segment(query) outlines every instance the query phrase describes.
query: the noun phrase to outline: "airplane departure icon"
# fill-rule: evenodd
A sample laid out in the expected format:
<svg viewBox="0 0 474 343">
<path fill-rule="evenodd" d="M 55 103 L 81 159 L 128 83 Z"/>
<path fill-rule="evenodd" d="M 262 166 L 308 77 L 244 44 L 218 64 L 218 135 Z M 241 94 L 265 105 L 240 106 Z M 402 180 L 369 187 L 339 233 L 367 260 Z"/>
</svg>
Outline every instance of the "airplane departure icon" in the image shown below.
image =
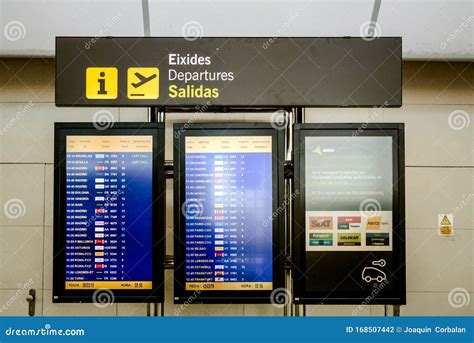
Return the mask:
<svg viewBox="0 0 474 343">
<path fill-rule="evenodd" d="M 139 82 L 131 83 L 132 86 L 136 88 L 137 88 L 146 83 L 152 80 L 157 77 L 157 74 L 152 74 L 151 76 L 147 77 L 143 75 L 138 72 L 136 72 L 135 75 L 140 80 Z"/>
<path fill-rule="evenodd" d="M 127 76 L 128 80 L 127 93 L 129 99 L 157 99 L 159 96 L 159 69 L 155 67 L 132 67 L 128 69 Z"/>
</svg>

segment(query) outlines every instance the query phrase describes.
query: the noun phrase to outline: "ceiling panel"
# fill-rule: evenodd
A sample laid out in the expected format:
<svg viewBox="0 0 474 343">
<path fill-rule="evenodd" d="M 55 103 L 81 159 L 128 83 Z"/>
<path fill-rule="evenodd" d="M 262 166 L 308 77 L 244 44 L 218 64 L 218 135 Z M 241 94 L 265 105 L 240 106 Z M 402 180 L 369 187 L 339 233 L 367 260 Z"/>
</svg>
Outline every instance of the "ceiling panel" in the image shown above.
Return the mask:
<svg viewBox="0 0 474 343">
<path fill-rule="evenodd" d="M 150 7 L 151 36 L 180 36 L 184 35 L 227 36 L 361 36 L 367 32 L 375 0 L 344 1 L 340 0 L 287 0 L 283 1 L 273 0 L 250 1 L 246 0 L 149 0 Z M 58 35 L 99 36 L 109 35 L 120 36 L 144 36 L 142 4 L 148 0 L 98 0 L 93 1 L 75 0 L 0 0 L 0 23 L 3 33 L 0 37 L 0 56 L 54 56 L 54 37 Z M 457 60 L 474 61 L 474 0 L 383 0 L 374 34 L 385 36 L 402 36 L 404 40 L 403 55 L 405 60 Z"/>
</svg>

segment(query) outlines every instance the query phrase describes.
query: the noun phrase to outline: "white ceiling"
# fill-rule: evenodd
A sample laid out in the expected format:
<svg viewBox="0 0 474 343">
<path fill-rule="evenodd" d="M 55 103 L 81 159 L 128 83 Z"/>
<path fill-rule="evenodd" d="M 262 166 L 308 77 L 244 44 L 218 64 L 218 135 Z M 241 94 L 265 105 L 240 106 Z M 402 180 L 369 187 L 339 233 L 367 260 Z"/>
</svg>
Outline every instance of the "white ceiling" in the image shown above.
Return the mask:
<svg viewBox="0 0 474 343">
<path fill-rule="evenodd" d="M 204 36 L 361 36 L 371 18 L 375 0 L 284 0 L 262 0 L 258 1 L 240 0 L 69 0 L 0 0 L 0 56 L 53 57 L 55 36 L 144 36 L 142 3 L 149 1 L 151 36 L 182 36 L 187 29 L 196 29 Z M 382 0 L 376 34 L 383 36 L 403 36 L 403 55 L 405 60 L 451 60 L 474 61 L 474 0 Z"/>
</svg>

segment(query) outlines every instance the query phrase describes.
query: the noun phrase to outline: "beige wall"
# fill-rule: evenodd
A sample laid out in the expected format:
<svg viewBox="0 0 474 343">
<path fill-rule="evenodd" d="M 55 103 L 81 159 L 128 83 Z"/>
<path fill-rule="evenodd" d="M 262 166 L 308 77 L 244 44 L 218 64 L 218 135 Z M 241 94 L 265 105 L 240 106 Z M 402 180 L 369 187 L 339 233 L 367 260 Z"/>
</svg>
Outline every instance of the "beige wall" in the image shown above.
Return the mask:
<svg viewBox="0 0 474 343">
<path fill-rule="evenodd" d="M 442 63 L 410 62 L 404 64 L 404 107 L 396 109 L 307 109 L 306 122 L 404 122 L 406 126 L 406 166 L 407 286 L 407 306 L 402 307 L 402 315 L 474 315 L 473 235 L 474 188 L 474 65 L 465 63 Z M 54 61 L 39 59 L 0 59 L 0 312 L 0 315 L 27 315 L 27 303 L 22 288 L 35 288 L 38 294 L 37 315 L 146 315 L 146 304 L 114 304 L 102 310 L 91 304 L 52 304 L 52 231 L 53 123 L 60 121 L 90 121 L 99 109 L 86 108 L 80 109 L 58 108 L 54 107 Z M 281 315 L 283 310 L 267 305 L 192 305 L 183 310 L 181 315 Z M 455 218 L 455 236 L 451 238 L 438 238 L 436 227 L 437 213 L 449 213 L 458 207 Z M 200 117 L 199 121 L 267 121 L 271 116 L 263 114 L 207 114 Z M 353 315 L 356 306 L 308 306 L 307 315 Z M 117 121 L 147 121 L 145 109 L 107 108 Z M 172 254 L 172 180 L 167 182 L 167 254 Z M 451 306 L 448 301 L 449 292 L 457 287 L 467 291 L 471 299 L 469 305 L 458 308 Z M 25 214 L 15 219 L 8 218 L 3 211 L 4 204 L 11 199 L 19 199 L 24 203 Z M 172 303 L 172 271 L 167 271 L 165 313 L 173 316 L 175 307 Z M 450 127 L 448 119 L 453 110 L 468 119 L 471 123 L 458 131 Z M 171 143 L 171 121 L 187 121 L 184 114 L 169 114 L 167 121 L 167 143 Z M 361 311 L 357 310 L 358 315 L 383 315 L 383 306 L 366 306 Z M 171 144 L 168 144 L 166 159 L 171 159 Z"/>
</svg>

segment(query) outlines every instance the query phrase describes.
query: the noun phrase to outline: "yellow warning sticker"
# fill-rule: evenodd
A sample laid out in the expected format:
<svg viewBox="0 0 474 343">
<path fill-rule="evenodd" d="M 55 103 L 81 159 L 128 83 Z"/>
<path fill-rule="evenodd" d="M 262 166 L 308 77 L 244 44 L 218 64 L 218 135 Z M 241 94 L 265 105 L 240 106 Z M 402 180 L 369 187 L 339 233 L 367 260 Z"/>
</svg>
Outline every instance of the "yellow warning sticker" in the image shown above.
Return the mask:
<svg viewBox="0 0 474 343">
<path fill-rule="evenodd" d="M 447 215 L 444 215 L 443 219 L 441 221 L 441 225 L 451 225 L 451 221 L 448 219 Z"/>
<path fill-rule="evenodd" d="M 438 214 L 438 232 L 439 236 L 453 236 L 454 234 L 453 221 L 453 217 L 455 217 L 451 214 Z"/>
<path fill-rule="evenodd" d="M 118 96 L 118 69 L 114 67 L 90 67 L 86 69 L 86 99 L 116 99 Z"/>
<path fill-rule="evenodd" d="M 127 79 L 127 95 L 129 99 L 157 99 L 159 96 L 159 69 L 155 67 L 140 68 L 136 67 L 128 68 Z"/>
</svg>

